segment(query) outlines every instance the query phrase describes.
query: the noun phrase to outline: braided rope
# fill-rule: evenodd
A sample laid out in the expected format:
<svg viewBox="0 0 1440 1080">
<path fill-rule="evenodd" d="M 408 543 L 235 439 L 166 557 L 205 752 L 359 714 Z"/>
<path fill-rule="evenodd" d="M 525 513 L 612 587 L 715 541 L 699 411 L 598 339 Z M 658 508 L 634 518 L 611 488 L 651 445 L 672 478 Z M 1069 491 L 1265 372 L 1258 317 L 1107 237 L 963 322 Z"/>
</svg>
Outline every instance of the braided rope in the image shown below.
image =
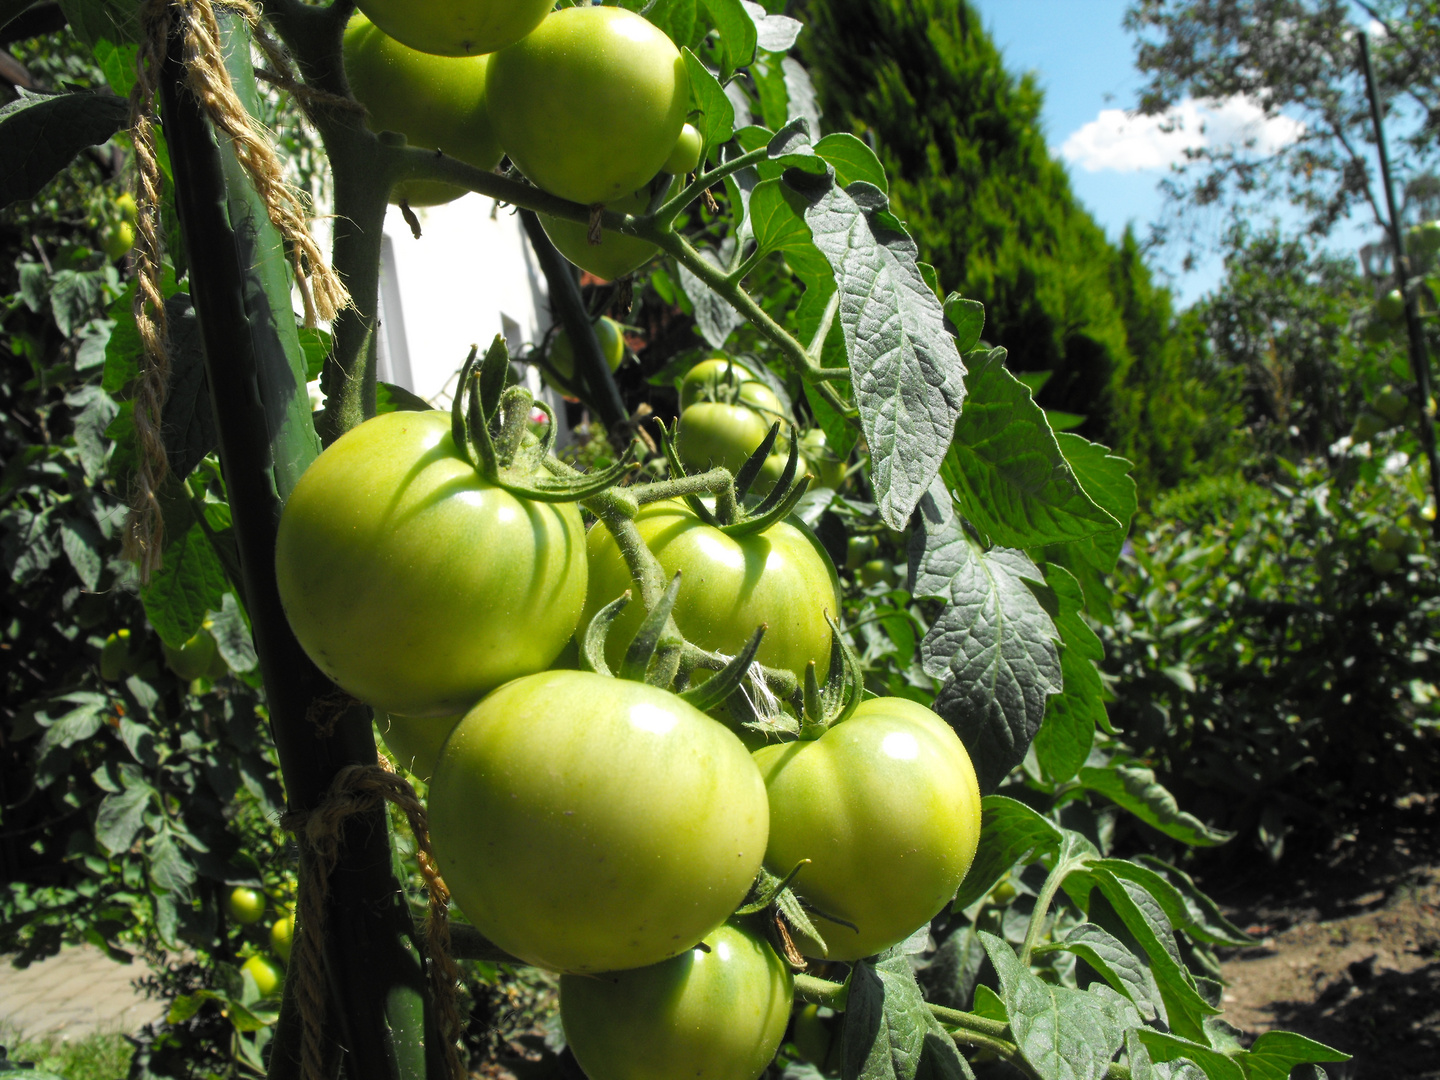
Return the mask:
<svg viewBox="0 0 1440 1080">
<path fill-rule="evenodd" d="M 458 1046 L 462 1025 L 456 989 L 460 972 L 450 956 L 449 892 L 436 866 L 429 838 L 427 811 L 410 785 L 381 758 L 377 765 L 350 765 L 338 772 L 323 802 L 315 810 L 286 813 L 280 825 L 297 836 L 302 858 L 296 935 L 292 958 L 297 974 L 297 991 L 302 1019 L 302 1075 L 305 1080 L 324 1080 L 324 1023 L 327 1006 L 323 951 L 324 925 L 330 877 L 339 856 L 342 824 L 351 816 L 372 812 L 391 801 L 405 814 L 416 843 L 418 864 L 427 885 L 429 899 L 425 937 L 428 977 L 443 1039 L 447 1071 L 454 1080 L 463 1080 L 465 1073 Z"/>
<path fill-rule="evenodd" d="M 136 81 L 131 91 L 129 123 L 135 159 L 137 219 L 132 265 L 137 283 L 135 314 L 143 355 L 132 408 L 139 454 L 125 530 L 125 553 L 138 563 L 142 581 L 148 582 L 160 565 L 164 525 L 157 494 L 169 474 L 161 423 L 170 374 L 167 325 L 162 288 L 163 259 L 159 223 L 164 188 L 157 152 L 155 99 L 172 29 L 180 34 L 187 84 L 216 129 L 230 137 L 237 156 L 289 250 L 296 282 L 303 300 L 307 327 L 321 319 L 332 320 L 350 301 L 344 286 L 325 260 L 307 225 L 308 209 L 304 196 L 284 178 L 283 164 L 267 133 L 238 100 L 223 60 L 220 32 L 211 0 L 146 0 L 140 14 L 143 33 L 137 56 Z M 246 21 L 260 50 L 282 76 L 282 84 L 302 98 L 283 49 L 262 25 L 258 10 L 247 0 L 214 0 Z"/>
</svg>

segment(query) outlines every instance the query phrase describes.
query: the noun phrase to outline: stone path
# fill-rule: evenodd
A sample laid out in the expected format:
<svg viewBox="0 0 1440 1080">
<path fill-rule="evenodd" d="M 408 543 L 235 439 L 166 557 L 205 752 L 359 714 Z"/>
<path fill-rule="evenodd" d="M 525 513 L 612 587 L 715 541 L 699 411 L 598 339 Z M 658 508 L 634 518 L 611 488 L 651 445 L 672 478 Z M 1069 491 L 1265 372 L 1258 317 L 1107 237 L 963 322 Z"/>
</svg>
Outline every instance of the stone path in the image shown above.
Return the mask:
<svg viewBox="0 0 1440 1080">
<path fill-rule="evenodd" d="M 0 1040 L 78 1039 L 96 1033 L 130 1033 L 163 1015 L 164 1003 L 148 999 L 131 984 L 148 972 L 140 960 L 127 965 L 110 960 L 102 951 L 88 945 L 63 949 L 59 954 L 22 970 L 12 967 L 8 957 L 0 957 Z"/>
</svg>

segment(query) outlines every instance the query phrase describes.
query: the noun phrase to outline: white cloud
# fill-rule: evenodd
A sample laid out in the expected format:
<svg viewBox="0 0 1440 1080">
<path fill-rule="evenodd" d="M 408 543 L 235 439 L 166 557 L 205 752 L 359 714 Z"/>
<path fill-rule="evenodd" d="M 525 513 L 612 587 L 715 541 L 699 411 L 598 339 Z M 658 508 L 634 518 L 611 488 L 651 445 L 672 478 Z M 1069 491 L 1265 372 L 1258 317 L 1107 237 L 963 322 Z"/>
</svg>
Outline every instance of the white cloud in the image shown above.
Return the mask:
<svg viewBox="0 0 1440 1080">
<path fill-rule="evenodd" d="M 1267 118 L 1260 106 L 1244 96 L 1202 103 L 1187 98 L 1165 117 L 1134 115 L 1118 109 L 1107 109 L 1071 134 L 1060 148 L 1061 157 L 1087 171 L 1144 171 L 1164 168 L 1185 161 L 1185 150 L 1222 147 L 1247 148 L 1257 155 L 1268 155 L 1296 140 L 1304 132 L 1304 123 L 1282 115 Z"/>
</svg>

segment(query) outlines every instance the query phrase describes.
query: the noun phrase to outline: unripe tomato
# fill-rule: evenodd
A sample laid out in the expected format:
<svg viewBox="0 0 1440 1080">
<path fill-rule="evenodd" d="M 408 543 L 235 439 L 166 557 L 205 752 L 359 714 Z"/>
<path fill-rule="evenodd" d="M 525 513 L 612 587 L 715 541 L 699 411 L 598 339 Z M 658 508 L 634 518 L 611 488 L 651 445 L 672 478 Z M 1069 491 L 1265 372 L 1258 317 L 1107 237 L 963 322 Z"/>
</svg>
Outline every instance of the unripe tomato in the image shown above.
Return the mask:
<svg viewBox="0 0 1440 1080">
<path fill-rule="evenodd" d="M 1398 568 L 1400 564 L 1400 557 L 1398 553 L 1392 551 L 1380 549 L 1372 549 L 1368 554 L 1368 560 L 1372 570 L 1381 575 L 1389 574 Z"/>
<path fill-rule="evenodd" d="M 251 925 L 263 918 L 266 908 L 266 899 L 263 893 L 251 888 L 238 887 L 232 890 L 227 900 L 227 910 L 235 921 L 243 925 Z"/>
<path fill-rule="evenodd" d="M 1383 550 L 1397 552 L 1403 551 L 1406 546 L 1407 533 L 1394 524 L 1386 524 L 1381 530 L 1378 536 L 1378 542 Z"/>
<path fill-rule="evenodd" d="M 1352 438 L 1357 442 L 1366 442 L 1393 426 L 1383 416 L 1367 408 L 1359 414 L 1352 429 Z"/>
<path fill-rule="evenodd" d="M 444 742 L 463 716 L 458 714 L 440 717 L 409 717 L 391 713 L 377 716 L 377 723 L 381 730 L 383 740 L 400 765 L 426 781 L 432 776 Z"/>
<path fill-rule="evenodd" d="M 725 923 L 703 939 L 709 951 L 697 947 L 653 966 L 596 976 L 565 975 L 560 982 L 560 1010 L 567 1042 L 589 1080 L 674 1080 L 681 1077 L 705 1077 L 717 1080 L 755 1080 L 772 1060 L 784 1036 L 792 1003 L 794 980 L 789 968 L 764 939 L 745 929 Z"/>
<path fill-rule="evenodd" d="M 846 569 L 852 571 L 858 571 L 863 564 L 870 559 L 877 547 L 876 537 L 872 535 L 850 536 L 847 542 L 846 563 Z"/>
<path fill-rule="evenodd" d="M 135 239 L 134 227 L 129 221 L 121 220 L 108 227 L 102 237 L 102 246 L 107 258 L 112 262 L 116 261 L 122 258 L 132 249 Z"/>
<path fill-rule="evenodd" d="M 751 487 L 751 492 L 762 497 L 769 494 L 781 477 L 788 462 L 788 453 L 775 453 L 767 457 Z M 804 476 L 809 469 L 809 464 L 802 455 L 797 455 L 795 479 Z"/>
<path fill-rule="evenodd" d="M 683 127 L 674 147 L 662 167 L 663 171 L 676 175 L 683 175 L 695 171 L 700 162 L 703 148 L 703 139 L 699 131 L 687 122 Z"/>
<path fill-rule="evenodd" d="M 582 204 L 609 203 L 642 189 L 664 165 L 681 132 L 689 102 L 689 76 L 680 52 L 665 34 L 638 14 L 613 6 L 577 6 L 554 11 L 526 38 L 492 56 L 487 81 L 487 105 L 506 152 L 530 181 L 550 193 Z"/>
<path fill-rule="evenodd" d="M 486 56 L 434 56 L 405 46 L 358 13 L 351 18 L 342 39 L 345 72 L 354 97 L 369 110 L 368 125 L 374 131 L 390 130 L 403 134 L 411 145 L 440 151 L 483 170 L 493 169 L 504 155 L 485 106 Z M 451 201 L 467 192 L 463 187 L 430 181 L 400 183 L 391 193 L 392 202 L 407 200 L 411 206 L 428 206 Z"/>
<path fill-rule="evenodd" d="M 822 1015 L 820 1007 L 814 1004 L 807 1004 L 795 1014 L 792 1035 L 792 1042 L 802 1058 L 827 1073 L 839 1072 L 840 1064 L 839 1058 L 838 1021 L 834 1014 Z"/>
<path fill-rule="evenodd" d="M 127 191 L 117 195 L 113 201 L 113 205 L 120 215 L 122 219 L 133 224 L 138 220 L 138 207 L 132 194 Z"/>
<path fill-rule="evenodd" d="M 817 427 L 806 432 L 801 441 L 801 448 L 819 485 L 838 490 L 844 482 L 846 471 L 845 463 L 837 459 L 830 453 L 824 431 Z"/>
<path fill-rule="evenodd" d="M 1413 253 L 1420 256 L 1428 256 L 1440 250 L 1440 221 L 1431 220 L 1412 227 L 1408 232 L 1408 245 Z"/>
<path fill-rule="evenodd" d="M 772 407 L 779 411 L 779 403 L 773 392 L 738 359 L 727 357 L 722 354 L 701 361 L 691 368 L 680 382 L 679 393 L 682 411 L 697 403 L 706 401 L 733 402 L 761 409 Z"/>
<path fill-rule="evenodd" d="M 883 583 L 889 583 L 892 579 L 892 568 L 890 563 L 883 559 L 872 559 L 863 563 L 859 569 L 858 577 L 862 586 L 868 587 Z"/>
<path fill-rule="evenodd" d="M 675 442 L 677 455 L 689 471 L 698 473 L 721 466 L 735 474 L 761 444 L 775 419 L 743 405 L 733 405 L 702 401 L 683 410 L 676 427 Z"/>
<path fill-rule="evenodd" d="M 824 614 L 840 617 L 839 581 L 825 551 L 813 535 L 792 520 L 779 522 L 762 533 L 733 538 L 702 522 L 683 502 L 668 501 L 645 506 L 635 518 L 636 527 L 668 576 L 681 571 L 682 581 L 673 611 L 676 625 L 685 638 L 701 648 L 733 656 L 740 652 L 762 622 L 768 627 L 756 657 L 761 664 L 790 671 L 801 679 L 810 660 L 814 660 L 822 680 L 828 671 L 832 635 Z M 617 543 L 605 527 L 597 524 L 589 532 L 590 586 L 581 625 L 586 625 L 598 610 L 633 586 Z M 642 604 L 633 600 L 611 626 L 605 651 L 610 665 L 617 666 L 644 616 Z"/>
<path fill-rule="evenodd" d="M 134 659 L 131 653 L 130 637 L 132 632 L 127 628 L 121 628 L 108 636 L 101 651 L 100 660 L 100 673 L 103 680 L 110 681 L 117 681 L 134 673 Z"/>
<path fill-rule="evenodd" d="M 162 651 L 167 665 L 176 676 L 188 682 L 209 675 L 214 666 L 217 655 L 217 643 L 207 626 L 203 626 L 177 649 L 162 642 Z"/>
<path fill-rule="evenodd" d="M 951 902 L 975 855 L 981 822 L 980 792 L 968 754 L 953 730 L 931 711 L 911 700 L 893 697 L 864 700 L 849 719 L 828 730 L 819 739 L 764 747 L 754 755 L 765 777 L 773 816 L 765 864 L 775 873 L 786 874 L 802 860 L 809 859 L 792 887 L 818 909 L 855 925 L 855 930 L 811 913 L 833 960 L 854 960 L 877 953 L 905 939 Z"/>
<path fill-rule="evenodd" d="M 272 923 L 270 930 L 271 946 L 274 952 L 287 964 L 292 953 L 295 927 L 295 919 L 293 914 L 286 914 Z"/>
<path fill-rule="evenodd" d="M 626 348 L 621 325 L 610 317 L 602 317 L 593 324 L 603 357 L 612 371 L 618 369 L 624 358 Z M 550 363 L 561 377 L 568 382 L 574 378 L 574 350 L 567 333 L 562 327 L 552 341 L 548 357 Z"/>
<path fill-rule="evenodd" d="M 492 53 L 518 41 L 537 27 L 553 7 L 553 0 L 363 0 L 356 5 L 387 34 L 413 49 L 440 56 L 461 57 Z"/>
<path fill-rule="evenodd" d="M 573 633 L 584 601 L 587 576 L 581 517 L 575 505 L 531 503 L 485 481 L 454 447 L 447 413 L 399 411 L 378 416 L 347 432 L 312 463 L 290 495 L 277 531 L 276 573 L 281 599 L 295 635 L 317 666 L 350 693 L 377 708 L 407 716 L 447 716 L 465 711 L 494 686 L 550 665 Z"/>
<path fill-rule="evenodd" d="M 466 715 L 446 742 L 430 787 L 430 828 L 437 859 L 457 904 L 486 938 L 526 962 L 565 972 L 617 971 L 652 964 L 679 954 L 719 926 L 742 900 L 760 866 L 768 828 L 768 808 L 763 784 L 753 761 L 733 733 L 671 693 L 647 685 L 578 671 L 554 670 L 518 679 L 495 690 Z"/>
<path fill-rule="evenodd" d="M 250 974 L 262 998 L 271 998 L 283 984 L 284 970 L 268 957 L 257 954 L 250 957 L 242 966 L 242 971 Z"/>
<path fill-rule="evenodd" d="M 623 278 L 648 262 L 658 251 L 655 245 L 633 236 L 606 230 L 602 232 L 599 245 L 588 242 L 588 225 L 541 213 L 537 215 L 546 234 L 565 258 L 575 265 L 608 282 Z M 647 187 L 608 203 L 607 208 L 617 213 L 635 216 L 643 214 L 649 206 L 650 193 Z"/>
<path fill-rule="evenodd" d="M 1394 324 L 1399 322 L 1404 318 L 1405 300 L 1399 288 L 1391 290 L 1379 298 L 1376 304 L 1376 314 L 1383 321 Z"/>
</svg>

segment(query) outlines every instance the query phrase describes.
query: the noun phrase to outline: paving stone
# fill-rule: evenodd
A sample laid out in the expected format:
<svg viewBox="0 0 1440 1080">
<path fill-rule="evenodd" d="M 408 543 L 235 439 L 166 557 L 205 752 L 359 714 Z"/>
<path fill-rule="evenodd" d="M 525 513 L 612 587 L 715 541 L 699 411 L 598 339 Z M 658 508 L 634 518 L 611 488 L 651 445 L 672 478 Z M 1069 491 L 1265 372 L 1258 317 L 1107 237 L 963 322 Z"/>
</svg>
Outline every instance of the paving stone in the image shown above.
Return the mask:
<svg viewBox="0 0 1440 1080">
<path fill-rule="evenodd" d="M 113 961 L 103 952 L 87 945 L 64 949 L 59 954 L 22 970 L 11 967 L 9 957 L 0 957 L 0 1030 L 13 1040 L 43 1037 L 80 1038 L 93 1033 L 133 1032 L 164 1014 L 163 1002 L 149 1000 L 131 984 L 148 973 L 143 963 L 121 964 Z"/>
</svg>

